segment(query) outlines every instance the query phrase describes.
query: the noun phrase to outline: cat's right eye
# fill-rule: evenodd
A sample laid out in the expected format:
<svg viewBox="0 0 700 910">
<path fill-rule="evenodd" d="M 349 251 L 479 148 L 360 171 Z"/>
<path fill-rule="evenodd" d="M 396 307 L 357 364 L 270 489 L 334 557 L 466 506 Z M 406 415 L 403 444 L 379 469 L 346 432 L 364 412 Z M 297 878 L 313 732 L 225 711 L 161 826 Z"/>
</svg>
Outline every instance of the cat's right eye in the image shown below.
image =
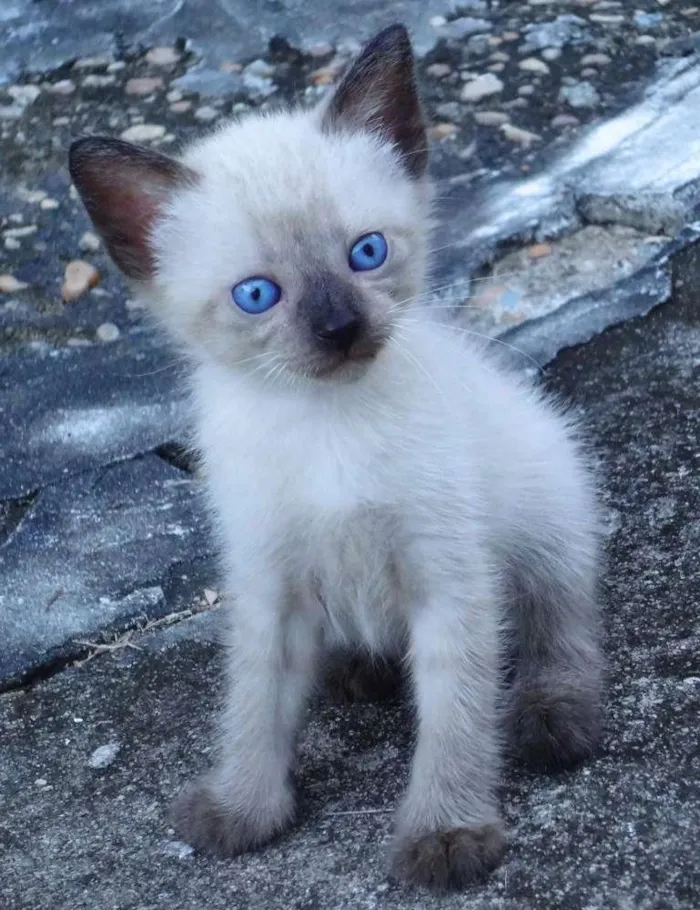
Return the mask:
<svg viewBox="0 0 700 910">
<path fill-rule="evenodd" d="M 282 292 L 281 287 L 268 278 L 255 276 L 246 279 L 236 284 L 231 291 L 231 295 L 234 302 L 240 309 L 249 314 L 260 314 L 268 310 L 278 303 L 281 298 Z"/>
</svg>

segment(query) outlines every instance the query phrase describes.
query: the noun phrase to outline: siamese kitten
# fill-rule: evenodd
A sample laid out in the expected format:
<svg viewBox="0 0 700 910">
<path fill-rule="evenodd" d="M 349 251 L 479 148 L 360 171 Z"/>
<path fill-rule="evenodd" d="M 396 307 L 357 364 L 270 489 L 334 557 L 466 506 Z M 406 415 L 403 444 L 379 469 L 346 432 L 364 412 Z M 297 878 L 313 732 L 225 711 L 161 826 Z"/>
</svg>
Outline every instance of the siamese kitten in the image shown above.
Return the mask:
<svg viewBox="0 0 700 910">
<path fill-rule="evenodd" d="M 230 855 L 263 845 L 289 827 L 296 817 L 292 772 L 296 737 L 321 658 L 332 648 L 402 661 L 410 677 L 417 709 L 418 733 L 410 780 L 396 816 L 391 873 L 402 880 L 455 888 L 484 877 L 503 857 L 504 837 L 497 795 L 507 745 L 537 766 L 568 767 L 592 754 L 599 737 L 602 668 L 596 586 L 598 547 L 592 483 L 570 426 L 540 394 L 507 374 L 422 306 L 430 213 L 426 136 L 407 31 L 394 25 L 371 40 L 333 95 L 318 108 L 252 115 L 196 142 L 177 160 L 109 138 L 82 138 L 71 148 L 70 167 L 75 184 L 112 257 L 190 360 L 197 429 L 210 506 L 218 530 L 231 620 L 228 647 L 229 688 L 217 766 L 181 796 L 174 809 L 178 832 L 197 848 Z"/>
</svg>

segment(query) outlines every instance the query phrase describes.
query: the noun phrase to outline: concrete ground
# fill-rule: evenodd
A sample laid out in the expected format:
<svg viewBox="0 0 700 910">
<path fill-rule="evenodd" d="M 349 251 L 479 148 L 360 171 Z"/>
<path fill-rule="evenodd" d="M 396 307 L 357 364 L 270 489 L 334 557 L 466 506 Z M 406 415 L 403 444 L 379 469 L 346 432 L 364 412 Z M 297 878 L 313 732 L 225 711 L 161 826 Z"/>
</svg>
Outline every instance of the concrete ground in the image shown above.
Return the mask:
<svg viewBox="0 0 700 910">
<path fill-rule="evenodd" d="M 0 909 L 93 908 L 473 908 L 477 910 L 690 910 L 700 905 L 700 615 L 697 599 L 700 495 L 696 478 L 700 411 L 695 390 L 700 362 L 700 158 L 698 8 L 663 2 L 439 2 L 272 4 L 116 1 L 58 4 L 11 0 L 0 9 L 0 616 Z M 144 323 L 90 230 L 66 177 L 65 152 L 70 138 L 88 129 L 131 134 L 165 149 L 227 116 L 286 98 L 314 100 L 332 84 L 359 39 L 398 17 L 413 27 L 432 132 L 441 212 L 433 305 L 446 306 L 462 326 L 496 335 L 521 370 L 547 363 L 544 381 L 579 407 L 599 458 L 609 542 L 604 594 L 610 677 L 606 734 L 601 756 L 579 771 L 547 778 L 509 767 L 502 797 L 511 842 L 505 863 L 485 886 L 442 898 L 388 884 L 383 863 L 394 809 L 406 777 L 412 738 L 411 710 L 404 698 L 373 705 L 338 705 L 319 695 L 303 742 L 299 770 L 302 810 L 298 828 L 264 851 L 224 863 L 195 855 L 168 828 L 167 805 L 180 786 L 207 763 L 211 728 L 220 696 L 217 577 L 196 475 L 178 446 L 186 420 L 173 356 Z M 77 259 L 94 268 L 99 283 L 68 301 L 60 297 L 65 268 Z"/>
</svg>

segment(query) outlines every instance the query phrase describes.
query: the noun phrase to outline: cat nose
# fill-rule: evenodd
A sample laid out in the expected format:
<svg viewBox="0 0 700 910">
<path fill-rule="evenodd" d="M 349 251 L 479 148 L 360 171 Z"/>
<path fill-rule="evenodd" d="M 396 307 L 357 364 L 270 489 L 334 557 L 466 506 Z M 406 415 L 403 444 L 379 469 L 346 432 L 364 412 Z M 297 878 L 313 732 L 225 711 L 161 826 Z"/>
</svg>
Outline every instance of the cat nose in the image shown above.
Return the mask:
<svg viewBox="0 0 700 910">
<path fill-rule="evenodd" d="M 348 309 L 344 309 L 338 312 L 327 314 L 313 326 L 314 335 L 324 348 L 336 350 L 347 354 L 363 332 L 364 326 L 364 321 L 358 312 Z"/>
</svg>

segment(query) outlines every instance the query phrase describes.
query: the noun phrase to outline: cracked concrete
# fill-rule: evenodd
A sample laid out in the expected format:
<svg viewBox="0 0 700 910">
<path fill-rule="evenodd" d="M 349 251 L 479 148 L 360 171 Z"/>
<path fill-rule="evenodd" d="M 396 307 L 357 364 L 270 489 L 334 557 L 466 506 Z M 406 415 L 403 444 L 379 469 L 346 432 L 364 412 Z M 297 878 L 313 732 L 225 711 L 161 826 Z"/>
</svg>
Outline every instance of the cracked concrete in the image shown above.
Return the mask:
<svg viewBox="0 0 700 910">
<path fill-rule="evenodd" d="M 634 4 L 449 2 L 258 3 L 175 0 L 52 3 L 9 0 L 0 10 L 0 272 L 9 290 L 0 291 L 0 637 L 0 691 L 0 713 L 4 750 L 0 771 L 0 904 L 3 908 L 148 907 L 453 907 L 508 910 L 694 908 L 700 899 L 698 856 L 691 833 L 699 824 L 698 697 L 696 407 L 700 217 L 700 68 L 694 7 L 640 0 Z M 441 224 L 436 237 L 433 304 L 467 330 L 495 335 L 518 368 L 530 371 L 556 357 L 547 381 L 581 405 L 602 460 L 611 544 L 606 596 L 612 672 L 607 737 L 602 757 L 578 773 L 547 780 L 510 770 L 503 797 L 512 840 L 507 862 L 485 889 L 445 900 L 392 888 L 384 879 L 382 853 L 411 750 L 410 716 L 404 703 L 342 709 L 320 701 L 301 751 L 304 809 L 299 829 L 265 852 L 225 864 L 196 857 L 169 832 L 164 809 L 177 787 L 207 760 L 208 726 L 219 692 L 215 564 L 190 460 L 172 445 L 185 439 L 187 419 L 178 365 L 128 295 L 89 228 L 68 181 L 64 154 L 71 137 L 86 131 L 121 132 L 143 126 L 164 151 L 226 117 L 285 100 L 315 101 L 334 84 L 354 47 L 383 23 L 402 18 L 413 28 L 431 131 Z M 59 298 L 66 263 L 78 257 L 98 270 L 99 284 L 69 304 Z M 466 101 L 464 87 L 488 73 L 494 94 Z M 173 627 L 154 633 L 138 632 L 160 617 Z"/>
</svg>

